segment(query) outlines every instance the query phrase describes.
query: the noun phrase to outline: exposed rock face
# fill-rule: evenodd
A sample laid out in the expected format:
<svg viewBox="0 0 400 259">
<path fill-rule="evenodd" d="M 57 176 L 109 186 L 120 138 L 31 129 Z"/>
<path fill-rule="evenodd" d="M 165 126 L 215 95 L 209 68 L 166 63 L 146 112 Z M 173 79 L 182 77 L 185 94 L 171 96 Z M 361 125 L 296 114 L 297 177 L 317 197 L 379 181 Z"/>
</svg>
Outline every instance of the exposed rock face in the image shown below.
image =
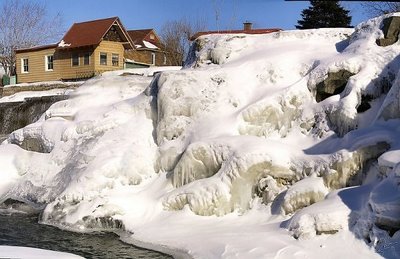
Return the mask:
<svg viewBox="0 0 400 259">
<path fill-rule="evenodd" d="M 68 95 L 57 95 L 53 96 L 45 96 L 41 97 L 27 98 L 22 102 L 14 102 L 0 103 L 0 135 L 4 134 L 8 134 L 16 130 L 34 122 L 38 120 L 45 111 L 54 103 L 63 100 L 68 99 Z"/>
<path fill-rule="evenodd" d="M 40 139 L 32 138 L 25 138 L 20 145 L 20 147 L 26 150 L 31 151 L 43 153 L 50 153 L 51 151 L 51 149 L 47 148 Z M 13 143 L 16 144 L 20 144 L 18 143 Z"/>
<path fill-rule="evenodd" d="M 376 44 L 383 47 L 391 45 L 397 42 L 400 30 L 400 17 L 396 16 L 392 16 L 383 20 L 384 27 L 383 28 L 384 38 L 382 39 L 377 39 Z"/>
<path fill-rule="evenodd" d="M 338 94 L 342 92 L 346 86 L 347 82 L 351 76 L 355 75 L 354 74 L 346 70 L 339 70 L 341 71 L 330 73 L 328 73 L 328 77 L 323 81 L 317 84 L 317 86 L 316 101 L 319 102 L 331 96 Z"/>
</svg>

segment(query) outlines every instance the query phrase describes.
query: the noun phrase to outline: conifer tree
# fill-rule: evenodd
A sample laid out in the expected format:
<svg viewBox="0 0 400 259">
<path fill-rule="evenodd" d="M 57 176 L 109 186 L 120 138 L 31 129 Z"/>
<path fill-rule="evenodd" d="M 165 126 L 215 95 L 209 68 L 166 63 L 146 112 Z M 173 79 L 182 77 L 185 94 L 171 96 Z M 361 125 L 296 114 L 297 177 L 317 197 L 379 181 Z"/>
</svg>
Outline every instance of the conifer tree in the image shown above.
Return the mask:
<svg viewBox="0 0 400 259">
<path fill-rule="evenodd" d="M 349 11 L 343 8 L 339 3 L 339 1 L 315 0 L 310 0 L 311 7 L 303 10 L 301 15 L 302 19 L 298 21 L 297 29 L 306 29 L 321 28 L 344 27 L 350 27 L 351 20 L 351 16 L 349 16 Z"/>
</svg>

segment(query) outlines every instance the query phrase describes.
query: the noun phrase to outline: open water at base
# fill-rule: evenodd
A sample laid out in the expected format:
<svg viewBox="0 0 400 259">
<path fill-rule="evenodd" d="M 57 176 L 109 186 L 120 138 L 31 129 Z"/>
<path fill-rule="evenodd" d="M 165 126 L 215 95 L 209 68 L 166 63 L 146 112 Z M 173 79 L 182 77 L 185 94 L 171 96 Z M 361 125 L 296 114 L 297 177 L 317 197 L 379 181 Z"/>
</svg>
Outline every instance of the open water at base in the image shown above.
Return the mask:
<svg viewBox="0 0 400 259">
<path fill-rule="evenodd" d="M 116 234 L 110 233 L 94 233 L 88 234 L 78 233 L 61 230 L 55 227 L 38 224 L 38 215 L 18 214 L 8 215 L 0 215 L 0 245 L 21 246 L 38 248 L 71 253 L 82 256 L 86 258 L 97 258 L 101 259 L 112 258 L 153 258 L 157 259 L 172 258 L 171 256 L 153 251 L 140 248 L 121 242 Z"/>
</svg>

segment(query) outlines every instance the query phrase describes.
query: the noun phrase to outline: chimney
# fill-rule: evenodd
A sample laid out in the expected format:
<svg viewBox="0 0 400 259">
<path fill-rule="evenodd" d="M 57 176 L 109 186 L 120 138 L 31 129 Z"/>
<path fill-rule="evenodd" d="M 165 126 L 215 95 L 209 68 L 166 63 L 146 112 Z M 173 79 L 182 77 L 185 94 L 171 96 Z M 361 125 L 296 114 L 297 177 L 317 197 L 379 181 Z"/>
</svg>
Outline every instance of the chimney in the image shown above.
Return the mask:
<svg viewBox="0 0 400 259">
<path fill-rule="evenodd" d="M 243 30 L 246 31 L 251 31 L 252 29 L 252 23 L 248 21 L 247 21 L 243 23 Z"/>
</svg>

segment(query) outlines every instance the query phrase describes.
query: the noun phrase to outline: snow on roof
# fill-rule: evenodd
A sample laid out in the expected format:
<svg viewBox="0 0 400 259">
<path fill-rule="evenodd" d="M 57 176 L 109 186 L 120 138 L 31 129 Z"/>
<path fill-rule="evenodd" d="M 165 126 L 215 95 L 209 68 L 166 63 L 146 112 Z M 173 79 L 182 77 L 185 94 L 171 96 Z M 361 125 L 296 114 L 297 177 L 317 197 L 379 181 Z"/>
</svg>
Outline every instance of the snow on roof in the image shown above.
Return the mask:
<svg viewBox="0 0 400 259">
<path fill-rule="evenodd" d="M 143 41 L 145 47 L 147 48 L 154 49 L 158 49 L 158 47 L 151 43 L 147 41 Z"/>
<path fill-rule="evenodd" d="M 62 39 L 58 45 L 58 47 L 62 47 L 60 48 L 64 47 L 68 47 L 72 45 L 64 42 L 66 41 L 63 40 Z"/>
<path fill-rule="evenodd" d="M 135 61 L 136 60 L 126 58 L 125 61 L 127 62 L 134 63 Z"/>
<path fill-rule="evenodd" d="M 143 48 L 154 49 L 158 49 L 162 48 L 162 44 L 161 44 L 159 39 L 154 30 L 155 29 L 142 29 L 138 30 L 128 30 L 128 33 L 135 45 L 136 44 L 138 48 L 138 49 Z M 152 39 L 151 36 L 155 36 Z"/>
</svg>

